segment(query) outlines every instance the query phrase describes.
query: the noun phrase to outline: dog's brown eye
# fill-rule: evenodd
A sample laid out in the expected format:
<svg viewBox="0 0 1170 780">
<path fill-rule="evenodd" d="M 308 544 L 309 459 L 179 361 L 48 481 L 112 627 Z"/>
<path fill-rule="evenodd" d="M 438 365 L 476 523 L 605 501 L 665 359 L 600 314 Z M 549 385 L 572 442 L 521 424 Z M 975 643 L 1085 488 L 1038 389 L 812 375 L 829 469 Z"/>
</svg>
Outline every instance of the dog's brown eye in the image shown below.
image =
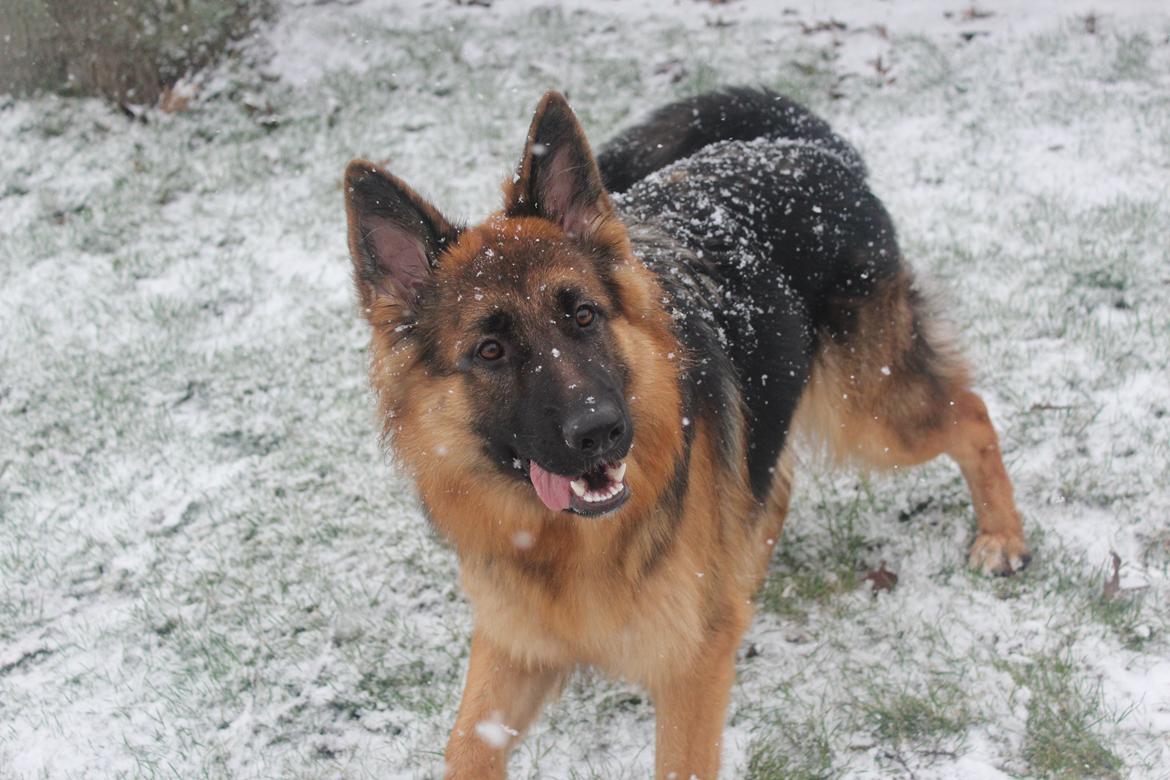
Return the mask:
<svg viewBox="0 0 1170 780">
<path fill-rule="evenodd" d="M 502 346 L 498 341 L 492 340 L 486 340 L 480 344 L 477 351 L 478 355 L 484 360 L 493 361 L 502 357 L 504 351 Z"/>
<path fill-rule="evenodd" d="M 587 327 L 592 324 L 595 318 L 595 310 L 590 306 L 586 305 L 582 305 L 577 308 L 574 316 L 577 324 L 581 327 Z"/>
</svg>

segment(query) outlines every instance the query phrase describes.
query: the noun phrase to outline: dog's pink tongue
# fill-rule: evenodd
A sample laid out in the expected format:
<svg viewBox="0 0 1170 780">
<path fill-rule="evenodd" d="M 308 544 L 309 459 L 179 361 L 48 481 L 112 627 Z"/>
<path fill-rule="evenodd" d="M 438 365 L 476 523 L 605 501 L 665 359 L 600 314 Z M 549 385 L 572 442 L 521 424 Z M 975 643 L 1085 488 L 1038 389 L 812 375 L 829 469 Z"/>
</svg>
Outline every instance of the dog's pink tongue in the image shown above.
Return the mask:
<svg viewBox="0 0 1170 780">
<path fill-rule="evenodd" d="M 543 469 L 535 461 L 530 461 L 530 479 L 540 499 L 550 510 L 559 511 L 566 509 L 570 506 L 570 478 L 550 473 Z"/>
</svg>

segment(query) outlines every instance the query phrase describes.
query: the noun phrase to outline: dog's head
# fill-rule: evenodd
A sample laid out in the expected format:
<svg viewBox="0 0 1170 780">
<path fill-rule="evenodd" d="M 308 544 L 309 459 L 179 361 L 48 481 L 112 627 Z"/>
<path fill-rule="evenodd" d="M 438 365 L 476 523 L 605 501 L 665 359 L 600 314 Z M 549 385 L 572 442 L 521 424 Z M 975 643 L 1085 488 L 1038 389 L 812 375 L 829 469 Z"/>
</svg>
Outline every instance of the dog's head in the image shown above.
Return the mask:
<svg viewBox="0 0 1170 780">
<path fill-rule="evenodd" d="M 398 457 L 411 468 L 431 509 L 457 496 L 491 511 L 602 514 L 616 511 L 644 491 L 641 503 L 655 500 L 679 448 L 678 364 L 682 357 L 653 275 L 631 254 L 628 235 L 603 186 L 600 171 L 578 121 L 561 94 L 548 93 L 538 107 L 516 175 L 504 185 L 504 208 L 476 227 L 458 227 L 396 177 L 367 161 L 351 162 L 345 177 L 350 247 L 358 296 L 374 332 L 372 381 L 381 398 L 386 428 Z"/>
</svg>

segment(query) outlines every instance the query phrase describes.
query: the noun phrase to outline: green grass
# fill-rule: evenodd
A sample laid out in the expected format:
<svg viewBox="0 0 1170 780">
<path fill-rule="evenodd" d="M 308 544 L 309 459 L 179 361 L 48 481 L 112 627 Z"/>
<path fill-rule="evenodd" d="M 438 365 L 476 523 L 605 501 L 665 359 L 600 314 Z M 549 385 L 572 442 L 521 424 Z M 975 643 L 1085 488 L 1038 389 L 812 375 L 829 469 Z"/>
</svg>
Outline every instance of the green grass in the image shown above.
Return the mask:
<svg viewBox="0 0 1170 780">
<path fill-rule="evenodd" d="M 1032 774 L 1046 778 L 1123 778 L 1125 764 L 1110 746 L 1107 735 L 1101 733 L 1114 722 L 1104 709 L 1099 689 L 1083 677 L 1082 670 L 1066 657 L 1053 655 L 1036 658 L 1031 664 L 1012 670 L 1017 682 L 1028 693 L 1026 731 L 1022 754 Z"/>
<path fill-rule="evenodd" d="M 1108 628 L 1128 650 L 1140 651 L 1166 630 L 1167 616 L 1149 608 L 1145 592 L 1121 592 L 1116 595 L 1106 595 L 1102 592 L 1094 593 L 1089 589 L 1084 598 L 1084 607 L 1093 621 Z M 1107 576 L 1102 571 L 1101 581 Z"/>
<path fill-rule="evenodd" d="M 814 483 L 817 496 L 812 511 L 825 519 L 808 537 L 798 536 L 789 528 L 774 554 L 772 569 L 756 599 L 762 609 L 792 619 L 805 619 L 809 611 L 829 606 L 836 596 L 854 591 L 861 587 L 876 543 L 861 532 L 863 518 L 869 513 L 879 511 L 875 495 L 866 482 L 844 491 L 839 485 L 819 480 Z"/>
<path fill-rule="evenodd" d="M 896 749 L 905 747 L 938 750 L 963 736 L 974 723 L 974 719 L 966 708 L 967 694 L 955 684 L 939 680 L 929 680 L 925 686 L 917 685 L 912 689 L 876 685 L 855 703 L 864 725 L 878 742 Z"/>
<path fill-rule="evenodd" d="M 744 777 L 748 780 L 823 780 L 835 776 L 831 736 L 826 732 L 823 722 L 809 720 L 804 723 L 778 722 L 770 726 L 767 735 L 758 737 L 749 745 Z"/>
</svg>

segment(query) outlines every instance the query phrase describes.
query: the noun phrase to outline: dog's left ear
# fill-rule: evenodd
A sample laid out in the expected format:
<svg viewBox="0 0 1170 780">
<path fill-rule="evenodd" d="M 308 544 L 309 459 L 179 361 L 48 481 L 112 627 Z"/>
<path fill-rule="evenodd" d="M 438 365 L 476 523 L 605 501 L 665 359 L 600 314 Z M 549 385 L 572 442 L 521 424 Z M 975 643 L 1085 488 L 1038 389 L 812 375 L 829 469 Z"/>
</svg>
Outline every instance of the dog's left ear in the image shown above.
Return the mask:
<svg viewBox="0 0 1170 780">
<path fill-rule="evenodd" d="M 614 213 L 612 202 L 603 185 L 600 170 L 582 128 L 564 96 L 551 90 L 541 99 L 530 127 L 523 155 L 515 177 L 505 184 L 505 213 L 509 216 L 539 216 L 556 223 L 571 237 L 589 240 Z"/>
</svg>

